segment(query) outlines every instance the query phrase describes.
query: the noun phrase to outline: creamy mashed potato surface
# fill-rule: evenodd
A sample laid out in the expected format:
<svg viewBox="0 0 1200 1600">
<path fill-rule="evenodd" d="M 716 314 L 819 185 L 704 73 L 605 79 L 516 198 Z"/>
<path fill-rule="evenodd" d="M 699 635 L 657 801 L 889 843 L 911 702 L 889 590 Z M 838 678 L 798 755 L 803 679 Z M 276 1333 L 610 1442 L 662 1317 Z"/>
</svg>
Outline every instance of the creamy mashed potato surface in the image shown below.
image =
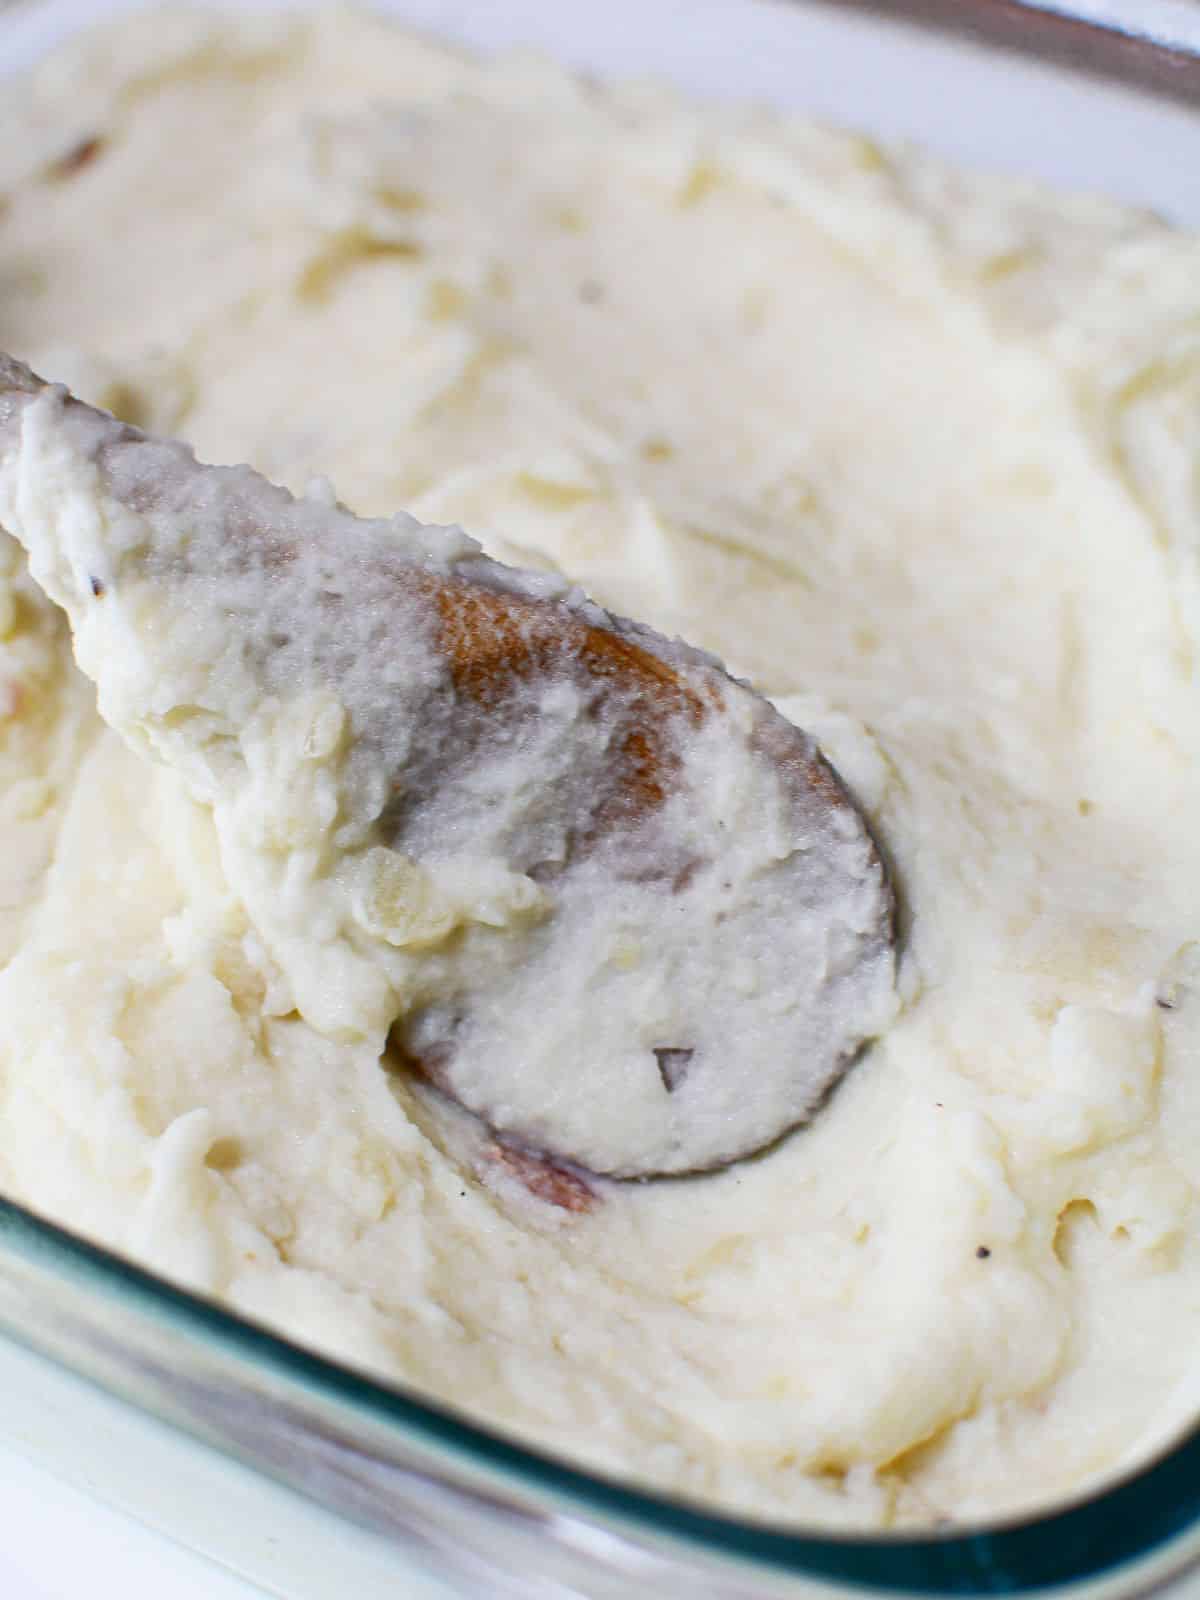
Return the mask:
<svg viewBox="0 0 1200 1600">
<path fill-rule="evenodd" d="M 635 1185 L 546 1178 L 382 1059 L 376 1042 L 316 1031 L 254 930 L 208 811 L 102 722 L 66 630 L 5 535 L 0 557 L 0 1184 L 19 1200 L 285 1332 L 604 1469 L 771 1517 L 834 1525 L 899 1525 L 1030 1508 L 1131 1462 L 1193 1414 L 1200 1311 L 1200 847 L 1192 821 L 1200 801 L 1200 243 L 1106 203 L 955 174 L 924 158 L 758 112 L 699 111 L 646 84 L 598 90 L 532 58 L 473 62 L 359 16 L 235 21 L 174 12 L 91 37 L 59 53 L 0 107 L 0 346 L 137 424 L 189 438 L 203 459 L 250 463 L 298 491 L 324 477 L 356 512 L 463 523 L 501 558 L 561 568 L 605 604 L 715 651 L 818 737 L 869 812 L 893 860 L 904 911 L 901 1014 L 808 1130 L 718 1176 Z"/>
</svg>

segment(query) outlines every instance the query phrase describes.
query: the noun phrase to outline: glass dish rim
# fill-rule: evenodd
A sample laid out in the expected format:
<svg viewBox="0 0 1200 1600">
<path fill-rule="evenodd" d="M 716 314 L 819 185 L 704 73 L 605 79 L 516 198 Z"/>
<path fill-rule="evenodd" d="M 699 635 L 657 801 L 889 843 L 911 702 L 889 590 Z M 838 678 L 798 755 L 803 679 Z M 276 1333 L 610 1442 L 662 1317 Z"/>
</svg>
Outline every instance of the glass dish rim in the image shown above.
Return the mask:
<svg viewBox="0 0 1200 1600">
<path fill-rule="evenodd" d="M 564 1512 L 696 1553 L 754 1565 L 779 1577 L 804 1577 L 900 1595 L 1018 1594 L 1099 1580 L 1161 1551 L 1175 1538 L 1200 1522 L 1200 1420 L 1148 1461 L 1044 1512 L 920 1530 L 823 1530 L 759 1522 L 593 1472 L 482 1423 L 435 1399 L 328 1358 L 163 1278 L 10 1200 L 0 1197 L 0 1249 L 89 1291 L 98 1288 L 136 1314 L 223 1350 L 233 1361 L 317 1394 L 326 1403 L 369 1418 L 372 1426 L 491 1474 Z"/>
</svg>

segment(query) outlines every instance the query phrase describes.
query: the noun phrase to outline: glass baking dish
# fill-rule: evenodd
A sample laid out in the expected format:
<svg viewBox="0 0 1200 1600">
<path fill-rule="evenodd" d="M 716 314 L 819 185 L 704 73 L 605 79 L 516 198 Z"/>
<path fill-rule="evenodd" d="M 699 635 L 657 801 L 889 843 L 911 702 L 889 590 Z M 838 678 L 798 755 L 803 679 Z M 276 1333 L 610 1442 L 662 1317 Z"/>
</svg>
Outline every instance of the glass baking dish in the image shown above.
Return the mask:
<svg viewBox="0 0 1200 1600">
<path fill-rule="evenodd" d="M 1200 1595 L 1200 1427 L 1138 1473 L 1037 1519 L 917 1535 L 833 1536 L 754 1524 L 630 1488 L 518 1445 L 450 1410 L 317 1357 L 0 1200 L 0 1436 L 164 1531 L 292 1600 L 339 1595 L 446 1594 L 579 1597 L 690 1595 L 720 1600 L 857 1591 L 931 1595 L 1044 1590 L 1125 1597 L 1191 1581 Z M 664 75 L 693 92 L 765 100 L 892 138 L 912 137 L 963 162 L 1107 192 L 1200 226 L 1200 9 L 1186 0 L 1098 0 L 1073 8 L 995 0 L 889 0 L 873 7 L 784 0 L 607 0 L 603 7 L 535 0 L 396 0 L 385 8 L 410 23 L 482 48 L 530 44 L 597 72 Z M 0 0 L 0 73 L 18 69 L 79 24 L 131 5 Z"/>
</svg>

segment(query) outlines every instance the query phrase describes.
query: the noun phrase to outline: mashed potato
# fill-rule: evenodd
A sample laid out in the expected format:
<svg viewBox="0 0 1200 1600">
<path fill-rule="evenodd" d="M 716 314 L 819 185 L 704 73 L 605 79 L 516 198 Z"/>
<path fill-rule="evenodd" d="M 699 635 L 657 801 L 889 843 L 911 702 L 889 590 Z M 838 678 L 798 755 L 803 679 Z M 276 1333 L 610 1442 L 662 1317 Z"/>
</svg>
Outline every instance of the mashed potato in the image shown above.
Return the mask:
<svg viewBox="0 0 1200 1600">
<path fill-rule="evenodd" d="M 1200 244 L 1112 206 L 954 174 L 922 158 L 758 113 L 698 112 L 645 85 L 597 91 L 538 61 L 470 62 L 360 17 L 230 22 L 177 13 L 107 32 L 59 54 L 0 109 L 0 345 L 99 405 L 301 489 L 322 475 L 357 512 L 463 523 L 499 557 L 561 567 L 605 604 L 715 651 L 818 737 L 869 812 L 893 859 L 905 914 L 901 1015 L 806 1132 L 717 1176 L 638 1185 L 548 1183 L 379 1056 L 378 1044 L 316 1031 L 248 918 L 206 810 L 102 723 L 59 614 L 39 595 L 11 539 L 0 550 L 0 1181 L 15 1198 L 289 1334 L 606 1469 L 763 1515 L 836 1525 L 902 1525 L 1038 1505 L 1131 1461 L 1191 1413 L 1200 1292 L 1195 1186 L 1200 1180 L 1200 884 L 1197 644 L 1200 640 Z"/>
</svg>

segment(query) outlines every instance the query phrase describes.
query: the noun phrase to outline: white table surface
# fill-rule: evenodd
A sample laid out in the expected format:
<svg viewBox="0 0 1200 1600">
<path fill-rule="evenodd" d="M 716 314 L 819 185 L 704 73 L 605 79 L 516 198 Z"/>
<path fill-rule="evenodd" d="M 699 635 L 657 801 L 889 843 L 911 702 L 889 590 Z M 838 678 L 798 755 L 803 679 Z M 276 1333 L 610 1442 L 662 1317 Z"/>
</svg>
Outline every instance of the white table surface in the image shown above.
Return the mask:
<svg viewBox="0 0 1200 1600">
<path fill-rule="evenodd" d="M 91 1498 L 0 1444 L 0 1595 L 6 1600 L 72 1600 L 87 1593 L 101 1600 L 119 1592 L 122 1600 L 262 1600 L 265 1593 Z"/>
</svg>

